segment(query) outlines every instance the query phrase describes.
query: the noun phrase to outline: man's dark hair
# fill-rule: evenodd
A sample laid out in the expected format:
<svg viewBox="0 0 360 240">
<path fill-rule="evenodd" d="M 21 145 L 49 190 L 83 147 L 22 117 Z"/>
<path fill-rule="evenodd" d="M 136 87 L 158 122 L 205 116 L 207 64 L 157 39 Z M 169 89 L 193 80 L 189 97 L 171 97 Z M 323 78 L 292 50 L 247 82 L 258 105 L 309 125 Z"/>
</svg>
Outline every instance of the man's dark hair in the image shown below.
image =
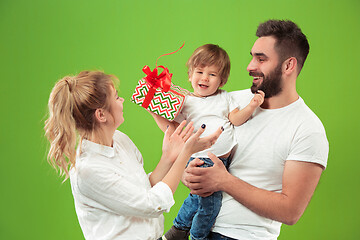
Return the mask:
<svg viewBox="0 0 360 240">
<path fill-rule="evenodd" d="M 279 55 L 279 60 L 282 62 L 291 57 L 295 57 L 297 60 L 299 74 L 309 53 L 309 44 L 306 37 L 302 32 L 300 28 L 293 22 L 289 20 L 269 20 L 260 24 L 258 27 L 256 34 L 257 37 L 262 37 L 271 36 L 276 38 L 275 49 Z"/>
</svg>

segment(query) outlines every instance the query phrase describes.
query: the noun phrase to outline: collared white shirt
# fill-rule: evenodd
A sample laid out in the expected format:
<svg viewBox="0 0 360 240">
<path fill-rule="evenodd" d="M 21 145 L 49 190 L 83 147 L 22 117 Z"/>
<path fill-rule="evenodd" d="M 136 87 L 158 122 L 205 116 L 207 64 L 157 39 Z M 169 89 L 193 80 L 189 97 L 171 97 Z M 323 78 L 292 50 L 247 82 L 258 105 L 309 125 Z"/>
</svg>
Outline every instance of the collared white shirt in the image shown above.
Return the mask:
<svg viewBox="0 0 360 240">
<path fill-rule="evenodd" d="M 162 181 L 151 187 L 148 177 L 143 168 L 143 160 L 140 152 L 131 140 L 123 133 L 116 131 L 113 138 L 113 147 L 104 146 L 85 140 L 82 141 L 80 151 L 78 151 L 75 168 L 70 171 L 70 180 L 75 203 L 76 212 L 84 235 L 87 240 L 116 239 L 157 239 L 163 234 L 163 212 L 168 212 L 174 203 L 174 199 L 171 189 Z"/>
</svg>

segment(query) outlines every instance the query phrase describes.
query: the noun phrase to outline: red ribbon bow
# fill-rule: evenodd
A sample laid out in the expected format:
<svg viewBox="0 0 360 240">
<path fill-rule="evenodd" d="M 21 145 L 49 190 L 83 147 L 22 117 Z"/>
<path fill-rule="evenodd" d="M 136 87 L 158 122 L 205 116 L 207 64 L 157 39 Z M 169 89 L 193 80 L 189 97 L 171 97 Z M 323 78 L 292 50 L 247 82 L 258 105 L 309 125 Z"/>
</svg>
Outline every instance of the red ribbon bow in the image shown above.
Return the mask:
<svg viewBox="0 0 360 240">
<path fill-rule="evenodd" d="M 158 76 L 158 72 L 157 67 L 152 71 L 150 70 L 149 66 L 146 65 L 142 70 L 147 75 L 144 79 L 149 87 L 149 91 L 146 96 L 143 103 L 142 102 L 142 107 L 147 108 L 149 105 L 156 91 L 156 89 L 160 88 L 162 92 L 166 92 L 170 90 L 171 83 L 171 79 L 172 75 L 166 67 L 162 66 L 158 66 L 159 68 L 163 68 L 164 69 Z"/>
<path fill-rule="evenodd" d="M 147 108 L 152 100 L 155 93 L 158 88 L 163 92 L 167 92 L 170 90 L 171 82 L 172 75 L 166 67 L 162 66 L 157 66 L 157 62 L 159 58 L 163 56 L 168 55 L 175 53 L 181 49 L 184 45 L 184 43 L 179 49 L 174 52 L 161 55 L 157 60 L 156 62 L 156 66 L 153 71 L 151 71 L 149 66 L 144 66 L 142 70 L 147 75 L 144 79 L 149 88 L 149 91 L 146 96 L 142 104 L 142 107 Z M 158 67 L 163 69 L 163 70 L 159 75 L 158 73 Z"/>
</svg>

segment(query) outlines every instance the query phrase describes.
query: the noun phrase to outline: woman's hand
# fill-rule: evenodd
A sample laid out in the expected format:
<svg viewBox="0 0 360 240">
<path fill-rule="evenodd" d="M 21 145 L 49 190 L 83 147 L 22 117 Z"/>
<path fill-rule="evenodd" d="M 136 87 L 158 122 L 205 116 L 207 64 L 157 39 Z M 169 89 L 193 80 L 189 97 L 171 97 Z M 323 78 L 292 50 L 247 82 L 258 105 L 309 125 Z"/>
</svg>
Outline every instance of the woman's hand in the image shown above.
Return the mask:
<svg viewBox="0 0 360 240">
<path fill-rule="evenodd" d="M 169 186 L 173 193 L 174 193 L 180 181 L 184 171 L 186 163 L 193 153 L 204 150 L 208 148 L 214 144 L 219 136 L 222 132 L 224 128 L 220 128 L 209 136 L 202 138 L 199 137 L 205 131 L 205 125 L 202 126 L 195 134 L 191 134 L 190 129 L 193 129 L 193 125 L 189 126 L 191 123 L 183 130 L 182 129 L 185 123 L 183 121 L 180 125 L 171 136 L 174 138 L 174 142 L 177 142 L 179 145 L 176 152 L 178 152 L 180 148 L 180 143 L 184 142 L 186 143 L 181 145 L 182 149 L 179 153 L 177 159 L 173 164 L 162 180 L 166 184 Z"/>
<path fill-rule="evenodd" d="M 188 139 L 184 146 L 184 150 L 188 151 L 192 154 L 206 149 L 211 147 L 216 141 L 220 135 L 223 131 L 223 127 L 219 127 L 215 132 L 210 135 L 206 137 L 200 138 L 200 136 L 205 130 L 206 126 L 204 123 L 199 130 Z"/>
<path fill-rule="evenodd" d="M 181 123 L 175 130 L 173 126 L 174 125 L 169 125 L 167 129 L 166 128 L 165 133 L 163 141 L 163 148 L 162 146 L 163 155 L 166 155 L 166 158 L 172 162 L 174 162 L 184 146 L 185 142 L 190 138 L 193 133 L 194 129 L 193 124 L 191 121 L 187 126 L 185 120 L 181 122 Z"/>
</svg>

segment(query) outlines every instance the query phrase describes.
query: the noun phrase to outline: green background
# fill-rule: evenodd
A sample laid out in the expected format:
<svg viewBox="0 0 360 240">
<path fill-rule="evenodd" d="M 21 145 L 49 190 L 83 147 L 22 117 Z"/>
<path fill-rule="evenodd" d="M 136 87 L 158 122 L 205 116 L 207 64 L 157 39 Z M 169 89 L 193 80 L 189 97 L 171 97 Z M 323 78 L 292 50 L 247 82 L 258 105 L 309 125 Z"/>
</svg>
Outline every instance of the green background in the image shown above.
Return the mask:
<svg viewBox="0 0 360 240">
<path fill-rule="evenodd" d="M 1 159 L 0 176 L 1 188 L 0 239 L 84 239 L 75 212 L 69 181 L 62 184 L 62 180 L 46 161 L 47 144 L 43 130 L 49 93 L 57 80 L 68 74 L 75 74 L 84 69 L 99 69 L 117 76 L 120 80 L 119 91 L 126 101 L 124 107 L 125 122 L 119 129 L 129 135 L 142 153 L 145 160 L 144 167 L 148 173 L 153 169 L 161 154 L 162 133 L 158 129 L 149 114 L 129 100 L 137 81 L 144 76 L 141 70 L 144 65 L 154 66 L 159 55 L 177 50 L 185 40 L 185 47 L 177 53 L 160 59 L 158 63 L 167 66 L 174 75 L 173 82 L 190 90 L 186 72 L 185 62 L 197 46 L 208 43 L 220 44 L 229 54 L 232 64 L 230 78 L 224 89 L 231 91 L 248 88 L 252 82 L 245 69 L 251 57 L 249 53 L 255 38 L 256 27 L 259 23 L 271 18 L 292 20 L 299 24 L 310 42 L 310 54 L 298 81 L 298 91 L 305 101 L 321 119 L 326 129 L 330 147 L 328 166 L 322 177 L 311 202 L 300 221 L 294 226 L 283 226 L 279 239 L 360 239 L 359 222 L 360 209 L 359 172 L 360 160 L 358 155 L 359 117 L 357 98 L 359 87 L 359 18 L 360 0 L 328 1 L 305 0 L 301 1 L 258 0 L 254 1 L 216 1 L 212 0 L 202 1 L 136 1 L 105 0 L 101 1 L 69 0 L 56 1 L 26 0 L 0 0 L 0 73 L 1 79 L 0 96 L 1 108 L 0 153 Z M 176 203 L 169 213 L 165 214 L 165 230 L 169 227 L 188 191 L 182 184 L 175 195 Z"/>
</svg>

